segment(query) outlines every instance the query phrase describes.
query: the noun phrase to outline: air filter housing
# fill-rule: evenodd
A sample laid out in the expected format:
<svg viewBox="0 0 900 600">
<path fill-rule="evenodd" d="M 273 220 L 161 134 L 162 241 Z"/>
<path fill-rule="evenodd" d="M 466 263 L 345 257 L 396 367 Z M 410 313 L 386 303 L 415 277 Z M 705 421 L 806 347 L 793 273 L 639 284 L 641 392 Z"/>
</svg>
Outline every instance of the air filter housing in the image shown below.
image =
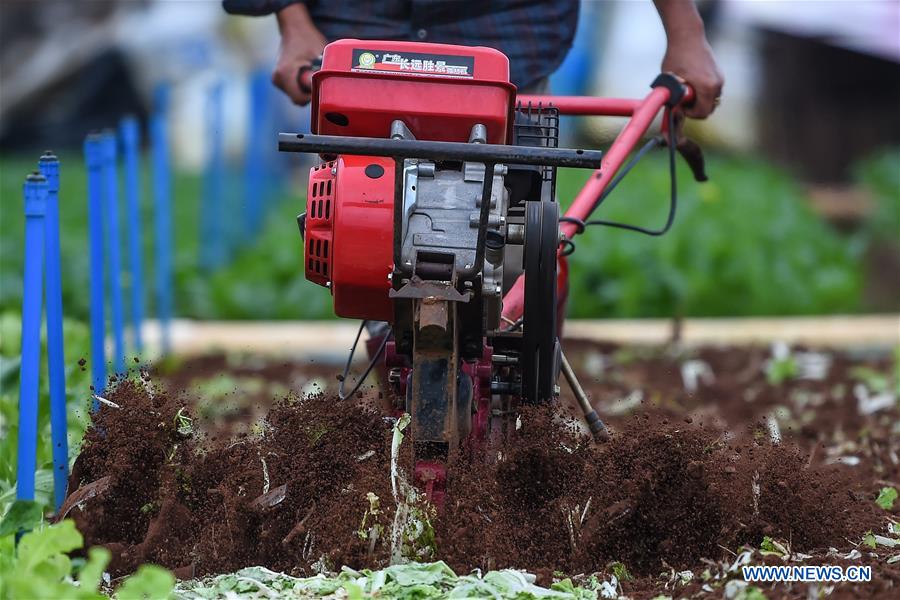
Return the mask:
<svg viewBox="0 0 900 600">
<path fill-rule="evenodd" d="M 390 283 L 389 276 L 393 267 L 393 192 L 394 162 L 389 158 L 347 155 L 311 168 L 309 177 L 304 247 L 306 279 L 331 289 L 335 314 L 339 317 L 391 321 L 393 314 L 389 295 Z"/>
</svg>

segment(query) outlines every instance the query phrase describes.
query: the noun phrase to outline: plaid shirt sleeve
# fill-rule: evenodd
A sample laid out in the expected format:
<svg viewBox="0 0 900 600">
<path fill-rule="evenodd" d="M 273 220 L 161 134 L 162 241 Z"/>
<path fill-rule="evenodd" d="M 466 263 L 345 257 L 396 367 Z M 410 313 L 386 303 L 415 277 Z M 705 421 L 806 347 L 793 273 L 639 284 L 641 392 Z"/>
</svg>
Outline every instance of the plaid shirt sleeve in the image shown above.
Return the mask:
<svg viewBox="0 0 900 600">
<path fill-rule="evenodd" d="M 510 80 L 522 89 L 533 86 L 552 73 L 562 62 L 572 43 L 578 16 L 578 0 L 484 0 L 477 2 L 457 0 L 296 0 L 223 0 L 225 10 L 234 14 L 257 15 L 270 14 L 298 1 L 305 3 L 316 26 L 329 41 L 344 38 L 417 41 L 492 47 L 502 51 L 510 60 Z"/>
<path fill-rule="evenodd" d="M 223 0 L 222 4 L 225 11 L 230 14 L 240 15 L 257 16 L 266 15 L 277 12 L 289 5 L 301 2 L 304 0 Z"/>
</svg>

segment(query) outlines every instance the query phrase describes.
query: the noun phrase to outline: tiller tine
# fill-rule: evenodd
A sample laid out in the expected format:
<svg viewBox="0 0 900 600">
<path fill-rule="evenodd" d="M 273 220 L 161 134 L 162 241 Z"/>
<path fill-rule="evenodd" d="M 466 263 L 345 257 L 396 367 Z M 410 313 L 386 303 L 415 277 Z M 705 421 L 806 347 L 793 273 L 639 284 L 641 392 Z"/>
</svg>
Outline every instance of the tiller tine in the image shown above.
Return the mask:
<svg viewBox="0 0 900 600">
<path fill-rule="evenodd" d="M 446 480 L 446 465 L 451 453 L 458 445 L 460 438 L 458 412 L 458 365 L 457 336 L 455 332 L 456 302 L 435 296 L 427 296 L 414 302 L 415 319 L 411 381 L 411 392 L 408 396 L 408 411 L 411 416 L 412 425 L 416 483 L 424 490 L 429 500 L 439 508 L 443 502 Z"/>
</svg>

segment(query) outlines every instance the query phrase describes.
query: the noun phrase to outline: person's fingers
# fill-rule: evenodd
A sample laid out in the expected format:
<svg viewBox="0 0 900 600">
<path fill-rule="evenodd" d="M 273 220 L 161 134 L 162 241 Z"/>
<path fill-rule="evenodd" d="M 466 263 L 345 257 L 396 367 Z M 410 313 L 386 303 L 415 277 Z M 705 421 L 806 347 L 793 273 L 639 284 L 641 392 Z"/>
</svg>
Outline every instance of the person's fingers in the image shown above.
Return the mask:
<svg viewBox="0 0 900 600">
<path fill-rule="evenodd" d="M 721 85 L 716 82 L 707 82 L 694 83 L 695 97 L 694 103 L 690 106 L 685 108 L 685 115 L 691 118 L 698 119 L 702 119 L 708 117 L 715 109 L 718 103 L 721 92 Z"/>
<path fill-rule="evenodd" d="M 309 93 L 304 92 L 300 87 L 297 77 L 299 65 L 293 64 L 279 63 L 273 72 L 272 77 L 273 84 L 280 89 L 297 105 L 303 106 L 309 103 L 311 98 Z"/>
<path fill-rule="evenodd" d="M 693 119 L 703 119 L 710 115 L 713 109 L 713 104 L 711 100 L 708 100 L 698 93 L 695 102 L 689 107 L 685 107 L 685 115 Z"/>
<path fill-rule="evenodd" d="M 723 79 L 717 72 L 707 77 L 701 78 L 695 78 L 690 82 L 694 89 L 695 93 L 695 102 L 690 106 L 685 108 L 685 115 L 691 118 L 700 119 L 708 117 L 715 109 L 718 105 L 720 100 L 723 86 Z"/>
</svg>

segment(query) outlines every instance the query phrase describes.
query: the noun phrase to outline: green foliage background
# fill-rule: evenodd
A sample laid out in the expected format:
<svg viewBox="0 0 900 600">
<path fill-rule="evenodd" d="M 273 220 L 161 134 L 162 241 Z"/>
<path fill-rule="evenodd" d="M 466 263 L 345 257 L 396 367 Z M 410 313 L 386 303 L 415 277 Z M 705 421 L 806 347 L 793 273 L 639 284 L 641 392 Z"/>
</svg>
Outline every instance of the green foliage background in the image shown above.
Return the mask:
<svg viewBox="0 0 900 600">
<path fill-rule="evenodd" d="M 842 236 L 818 219 L 807 207 L 802 189 L 783 172 L 758 159 L 742 156 L 713 156 L 709 162 L 710 183 L 695 184 L 686 168 L 679 163 L 679 215 L 671 232 L 659 239 L 606 228 L 594 228 L 579 238 L 572 271 L 569 315 L 582 318 L 619 317 L 804 314 L 846 313 L 860 310 L 863 284 L 861 262 L 868 240 L 900 235 L 900 152 L 896 151 L 862 163 L 856 172 L 880 201 L 871 225 L 861 235 Z M 202 183 L 200 175 L 177 172 L 174 178 L 174 203 L 176 315 L 204 319 L 311 319 L 332 317 L 329 293 L 303 279 L 300 243 L 294 216 L 303 210 L 302 190 L 292 185 L 271 204 L 262 232 L 233 253 L 226 267 L 207 272 L 197 267 Z M 61 226 L 64 261 L 64 303 L 68 317 L 88 318 L 88 252 L 85 175 L 79 151 L 62 152 Z M 0 244 L 0 310 L 21 310 L 22 229 L 21 182 L 34 165 L 31 157 L 0 158 L 0 209 L 4 229 Z M 635 169 L 596 214 L 604 218 L 653 226 L 663 223 L 668 201 L 668 172 L 664 152 L 655 153 Z M 145 163 L 142 217 L 148 311 L 153 315 L 153 213 L 148 174 Z M 558 197 L 566 206 L 589 175 L 588 171 L 562 170 L 559 176 Z M 228 199 L 222 203 L 223 218 L 230 227 L 242 226 L 241 185 L 228 185 Z"/>
<path fill-rule="evenodd" d="M 726 316 L 817 314 L 856 312 L 860 307 L 862 283 L 861 260 L 865 244 L 861 236 L 842 237 L 811 212 L 798 185 L 782 172 L 758 160 L 742 157 L 713 157 L 709 162 L 710 182 L 694 183 L 686 166 L 678 163 L 678 216 L 671 232 L 656 238 L 604 227 L 593 227 L 576 239 L 578 249 L 572 257 L 570 315 L 583 318 L 609 317 Z M 659 154 L 638 165 L 595 213 L 598 218 L 658 228 L 665 222 L 669 196 L 669 177 L 665 157 Z M 564 204 L 578 191 L 587 174 L 571 171 L 561 181 L 559 194 Z"/>
</svg>

